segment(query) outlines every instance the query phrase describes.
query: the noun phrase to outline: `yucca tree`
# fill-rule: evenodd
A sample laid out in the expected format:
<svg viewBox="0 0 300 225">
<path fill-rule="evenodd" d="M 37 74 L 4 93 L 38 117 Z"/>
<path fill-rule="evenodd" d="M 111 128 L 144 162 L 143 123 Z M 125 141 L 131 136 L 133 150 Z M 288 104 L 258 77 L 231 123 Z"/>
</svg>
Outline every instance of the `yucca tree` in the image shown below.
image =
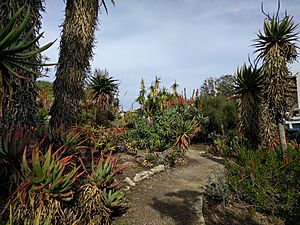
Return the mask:
<svg viewBox="0 0 300 225">
<path fill-rule="evenodd" d="M 149 93 L 147 97 L 146 106 L 147 111 L 149 115 L 153 114 L 156 110 L 160 108 L 161 104 L 161 99 L 159 98 L 160 90 L 160 86 L 161 78 L 156 76 L 154 82 L 150 85 L 149 89 Z"/>
<path fill-rule="evenodd" d="M 259 31 L 255 45 L 257 54 L 258 52 L 257 60 L 262 60 L 263 68 L 265 76 L 265 84 L 263 92 L 262 115 L 263 120 L 262 125 L 263 142 L 266 144 L 271 143 L 277 130 L 279 134 L 282 148 L 284 155 L 287 147 L 285 138 L 284 123 L 285 113 L 289 111 L 293 104 L 293 100 L 291 91 L 290 72 L 288 68 L 288 63 L 291 63 L 297 59 L 297 48 L 296 44 L 298 32 L 297 31 L 298 25 L 294 23 L 294 18 L 286 14 L 282 20 L 279 20 L 278 15 L 270 17 L 268 14 L 264 22 L 264 28 L 263 32 Z"/>
<path fill-rule="evenodd" d="M 139 95 L 136 100 L 141 106 L 142 111 L 144 112 L 145 108 L 145 103 L 146 101 L 145 94 L 146 96 L 145 83 L 143 78 L 140 83 L 140 90 Z"/>
<path fill-rule="evenodd" d="M 258 147 L 260 140 L 259 130 L 260 126 L 260 105 L 262 94 L 264 78 L 262 68 L 258 68 L 255 66 L 248 66 L 247 67 L 245 63 L 241 68 L 237 68 L 235 80 L 234 93 L 238 100 L 239 126 L 242 130 L 246 139 L 248 148 L 255 149 Z"/>
<path fill-rule="evenodd" d="M 173 85 L 171 87 L 173 96 L 176 97 L 178 96 L 177 90 L 179 86 L 179 84 L 175 81 Z"/>
<path fill-rule="evenodd" d="M 160 86 L 161 78 L 157 76 L 155 77 L 154 86 L 155 96 L 159 96 L 158 95 L 160 91 Z"/>
<path fill-rule="evenodd" d="M 91 77 L 89 83 L 88 88 L 91 92 L 91 99 L 94 105 L 95 110 L 97 119 L 97 121 L 103 120 L 104 118 L 103 116 L 108 114 L 110 108 L 114 107 L 113 105 L 116 95 L 118 91 L 118 85 L 117 80 L 112 77 L 110 77 L 108 72 L 105 69 L 104 71 L 96 69 L 94 73 L 93 77 Z"/>
<path fill-rule="evenodd" d="M 2 121 L 2 125 L 6 127 L 15 127 L 20 125 L 26 127 L 34 126 L 35 124 L 36 100 L 37 90 L 34 83 L 38 75 L 40 77 L 41 67 L 37 65 L 40 63 L 41 59 L 39 53 L 22 60 L 25 61 L 29 61 L 33 63 L 30 67 L 34 73 L 23 70 L 18 70 L 18 72 L 27 79 L 20 79 L 14 76 L 10 76 L 10 83 L 13 88 L 11 92 L 13 101 L 11 101 L 9 107 L 6 107 L 1 119 Z M 26 9 L 30 9 L 30 16 L 25 28 L 19 37 L 23 38 L 27 36 L 27 40 L 33 40 L 38 34 L 41 27 L 41 12 L 45 10 L 43 4 L 45 0 L 6 0 L 4 1 L 0 1 L 0 27 L 5 24 L 8 24 L 11 19 L 18 10 L 19 9 L 24 6 L 25 8 L 17 19 L 16 21 L 16 25 L 20 25 L 24 18 L 26 13 Z M 29 50 L 36 50 L 39 46 L 38 40 L 29 47 Z"/>
<path fill-rule="evenodd" d="M 105 69 L 104 71 L 96 69 L 94 73 L 93 77 L 90 78 L 89 87 L 91 91 L 92 97 L 92 101 L 94 101 L 99 105 L 104 108 L 112 104 L 116 94 L 118 90 L 118 85 L 117 80 L 112 77 L 110 77 L 108 72 Z"/>
<path fill-rule="evenodd" d="M 167 91 L 169 90 L 165 87 L 162 87 L 161 91 L 159 93 L 160 105 L 160 109 L 163 109 L 166 105 L 167 101 L 173 96 Z"/>
<path fill-rule="evenodd" d="M 79 104 L 84 96 L 84 85 L 85 79 L 90 68 L 90 61 L 93 55 L 92 49 L 94 45 L 94 34 L 97 23 L 98 13 L 99 8 L 102 4 L 107 12 L 107 9 L 104 0 L 67 0 L 66 3 L 65 14 L 65 18 L 61 37 L 59 58 L 55 81 L 54 82 L 54 95 L 55 99 L 50 112 L 51 117 L 50 124 L 52 128 L 64 127 L 65 130 L 76 124 L 80 109 Z M 110 1 L 114 4 L 114 0 Z"/>
</svg>

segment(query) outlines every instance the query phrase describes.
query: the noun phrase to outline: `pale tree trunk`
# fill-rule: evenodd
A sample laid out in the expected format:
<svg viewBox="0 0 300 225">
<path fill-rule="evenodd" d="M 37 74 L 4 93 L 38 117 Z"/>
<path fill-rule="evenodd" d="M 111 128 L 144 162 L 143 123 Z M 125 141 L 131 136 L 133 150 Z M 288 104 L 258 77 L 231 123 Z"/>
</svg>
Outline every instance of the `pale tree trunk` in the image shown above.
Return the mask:
<svg viewBox="0 0 300 225">
<path fill-rule="evenodd" d="M 285 133 L 285 129 L 283 124 L 282 123 L 278 123 L 279 136 L 280 140 L 281 147 L 283 155 L 284 160 L 287 156 L 287 145 Z"/>
</svg>

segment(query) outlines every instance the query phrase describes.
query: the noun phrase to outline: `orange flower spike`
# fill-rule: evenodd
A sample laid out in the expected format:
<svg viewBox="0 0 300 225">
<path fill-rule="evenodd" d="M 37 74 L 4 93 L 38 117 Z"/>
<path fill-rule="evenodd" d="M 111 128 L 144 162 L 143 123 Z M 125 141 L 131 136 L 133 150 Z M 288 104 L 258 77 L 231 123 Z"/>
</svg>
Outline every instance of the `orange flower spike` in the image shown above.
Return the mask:
<svg viewBox="0 0 300 225">
<path fill-rule="evenodd" d="M 253 161 L 252 160 L 251 164 L 254 169 L 255 166 L 255 162 Z"/>
<path fill-rule="evenodd" d="M 288 165 L 289 163 L 289 159 L 287 155 L 285 159 L 285 164 Z"/>
</svg>

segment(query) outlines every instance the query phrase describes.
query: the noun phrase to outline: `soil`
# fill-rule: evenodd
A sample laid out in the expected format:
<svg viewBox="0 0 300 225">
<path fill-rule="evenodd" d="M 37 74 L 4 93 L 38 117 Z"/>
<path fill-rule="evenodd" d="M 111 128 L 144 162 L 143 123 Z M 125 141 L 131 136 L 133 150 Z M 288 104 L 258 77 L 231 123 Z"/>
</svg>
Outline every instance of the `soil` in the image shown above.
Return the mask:
<svg viewBox="0 0 300 225">
<path fill-rule="evenodd" d="M 135 187 L 131 187 L 127 192 L 127 196 L 125 204 L 125 211 L 113 219 L 113 225 L 209 225 L 243 225 L 269 225 L 273 224 L 279 225 L 284 223 L 278 220 L 272 222 L 269 218 L 259 214 L 251 215 L 242 204 L 224 203 L 224 201 L 217 200 L 208 195 L 204 194 L 204 188 L 214 176 L 224 176 L 224 168 L 223 161 L 203 154 L 206 149 L 204 145 L 194 145 L 186 152 L 187 165 L 173 168 L 172 167 L 161 173 L 151 176 L 150 178 L 137 183 Z M 148 169 L 139 166 L 132 157 L 128 166 L 121 178 L 122 179 L 127 176 L 133 179 L 135 173 Z M 202 211 L 206 223 L 203 223 Z M 201 206 L 203 203 L 203 211 Z"/>
</svg>

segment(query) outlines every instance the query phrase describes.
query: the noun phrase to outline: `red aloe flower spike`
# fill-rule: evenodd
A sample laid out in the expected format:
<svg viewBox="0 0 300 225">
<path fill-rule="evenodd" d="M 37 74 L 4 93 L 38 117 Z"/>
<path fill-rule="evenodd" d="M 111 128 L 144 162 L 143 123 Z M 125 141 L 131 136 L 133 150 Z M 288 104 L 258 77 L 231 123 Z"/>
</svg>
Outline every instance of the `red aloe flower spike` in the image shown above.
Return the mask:
<svg viewBox="0 0 300 225">
<path fill-rule="evenodd" d="M 254 169 L 255 166 L 255 162 L 253 161 L 252 160 L 251 164 Z"/>
<path fill-rule="evenodd" d="M 287 155 L 285 159 L 285 164 L 288 165 L 289 163 L 289 159 Z"/>
<path fill-rule="evenodd" d="M 184 97 L 181 97 L 180 100 L 181 103 L 184 103 Z"/>
</svg>

